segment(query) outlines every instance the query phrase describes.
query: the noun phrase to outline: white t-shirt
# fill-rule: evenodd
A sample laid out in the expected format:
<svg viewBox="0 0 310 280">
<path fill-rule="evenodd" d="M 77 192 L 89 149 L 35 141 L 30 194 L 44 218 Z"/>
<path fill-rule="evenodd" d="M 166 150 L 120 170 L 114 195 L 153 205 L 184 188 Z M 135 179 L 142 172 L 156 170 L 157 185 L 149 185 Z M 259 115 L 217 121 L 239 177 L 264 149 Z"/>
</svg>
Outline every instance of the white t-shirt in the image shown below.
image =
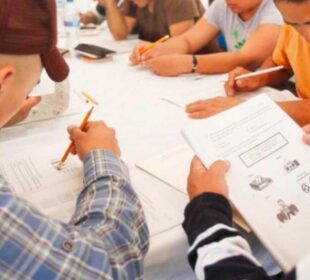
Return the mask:
<svg viewBox="0 0 310 280">
<path fill-rule="evenodd" d="M 255 31 L 260 25 L 265 24 L 275 24 L 282 25 L 283 21 L 282 17 L 280 13 L 277 9 L 273 1 L 274 0 L 262 0 L 262 1 L 254 16 L 249 20 L 245 22 L 240 18 L 238 14 L 232 12 L 228 7 L 225 0 L 215 0 L 211 5 L 204 14 L 204 18 L 224 35 L 228 51 L 237 51 L 241 49 L 247 40 Z"/>
</svg>

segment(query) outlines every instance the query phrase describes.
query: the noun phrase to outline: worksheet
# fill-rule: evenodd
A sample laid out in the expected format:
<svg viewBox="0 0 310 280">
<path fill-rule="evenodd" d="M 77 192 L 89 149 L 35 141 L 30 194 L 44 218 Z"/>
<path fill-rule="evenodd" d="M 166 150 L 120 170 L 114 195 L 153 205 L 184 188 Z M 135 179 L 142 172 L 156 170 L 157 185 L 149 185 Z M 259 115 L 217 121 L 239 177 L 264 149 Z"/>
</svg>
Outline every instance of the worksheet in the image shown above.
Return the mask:
<svg viewBox="0 0 310 280">
<path fill-rule="evenodd" d="M 75 156 L 70 155 L 61 171 L 57 170 L 56 167 L 64 153 L 70 142 L 66 130 L 62 131 L 54 131 L 50 133 L 44 133 L 34 136 L 22 137 L 16 140 L 6 141 L 0 142 L 0 174 L 8 181 L 13 192 L 26 199 L 48 216 L 65 222 L 69 221 L 74 212 L 77 198 L 83 187 L 83 166 L 81 161 Z M 130 173 L 133 186 L 141 200 L 152 236 L 158 234 L 181 224 L 183 220 L 183 212 L 176 209 L 173 205 L 169 205 L 163 198 L 161 194 L 148 186 L 144 180 L 141 181 L 141 174 L 137 173 L 139 170 L 133 168 Z M 163 188 L 163 194 L 174 196 L 175 191 L 167 190 Z M 184 195 L 184 206 L 187 200 Z"/>
<path fill-rule="evenodd" d="M 62 132 L 48 133 L 30 137 L 26 137 L 15 140 L 0 143 L 0 150 L 1 154 L 0 163 L 0 173 L 9 183 L 14 193 L 28 200 L 46 214 L 56 219 L 64 221 L 68 221 L 72 215 L 75 208 L 76 199 L 83 187 L 83 168 L 82 164 L 77 157 L 70 156 L 66 162 L 64 168 L 60 171 L 55 168 L 70 142 L 69 141 L 66 131 Z"/>
<path fill-rule="evenodd" d="M 183 135 L 207 168 L 216 160 L 227 160 L 231 162 L 231 167 L 227 175 L 227 181 L 229 186 L 230 198 L 238 210 L 285 271 L 289 270 L 304 256 L 310 252 L 310 242 L 306 242 L 309 236 L 310 222 L 310 147 L 302 142 L 303 131 L 278 105 L 265 95 L 260 95 L 226 111 L 209 118 L 193 122 L 182 130 Z"/>
</svg>

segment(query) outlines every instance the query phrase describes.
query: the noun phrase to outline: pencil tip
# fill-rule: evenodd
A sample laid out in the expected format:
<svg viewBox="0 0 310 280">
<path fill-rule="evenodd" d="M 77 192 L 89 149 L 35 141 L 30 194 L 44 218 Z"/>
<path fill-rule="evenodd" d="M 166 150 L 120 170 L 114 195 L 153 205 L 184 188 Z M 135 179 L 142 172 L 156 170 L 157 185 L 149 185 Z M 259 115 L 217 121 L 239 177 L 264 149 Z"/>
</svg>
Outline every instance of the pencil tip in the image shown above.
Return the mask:
<svg viewBox="0 0 310 280">
<path fill-rule="evenodd" d="M 56 170 L 60 171 L 62 168 L 64 163 L 62 161 L 60 162 L 56 165 Z"/>
</svg>

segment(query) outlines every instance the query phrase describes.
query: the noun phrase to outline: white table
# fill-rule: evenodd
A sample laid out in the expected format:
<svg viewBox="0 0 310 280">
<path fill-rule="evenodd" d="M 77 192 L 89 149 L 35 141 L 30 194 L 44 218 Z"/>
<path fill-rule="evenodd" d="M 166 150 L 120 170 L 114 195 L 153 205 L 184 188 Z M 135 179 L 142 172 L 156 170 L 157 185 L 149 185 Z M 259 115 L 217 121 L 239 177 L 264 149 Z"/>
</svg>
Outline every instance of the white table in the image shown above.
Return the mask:
<svg viewBox="0 0 310 280">
<path fill-rule="evenodd" d="M 208 91 L 212 91 L 223 77 L 207 77 L 197 80 L 192 75 L 176 78 L 164 78 L 155 76 L 142 67 L 131 67 L 128 62 L 128 54 L 115 55 L 111 60 L 88 64 L 73 57 L 67 59 L 71 69 L 70 79 L 73 91 L 86 91 L 94 97 L 100 104 L 95 111 L 92 119 L 102 119 L 116 129 L 118 138 L 123 154 L 123 158 L 129 166 L 133 185 L 142 201 L 150 227 L 151 235 L 150 249 L 145 260 L 146 279 L 195 279 L 186 259 L 186 255 L 188 247 L 186 238 L 180 225 L 183 219 L 183 211 L 188 201 L 187 196 L 179 192 L 136 168 L 135 163 L 140 160 L 162 153 L 180 144 L 184 143 L 179 131 L 189 120 L 183 110 L 168 103 L 163 102 L 160 98 L 164 96 L 175 96 L 180 90 L 180 94 L 195 94 L 208 96 Z M 74 116 L 66 118 L 27 125 L 4 130 L 0 137 L 0 141 L 25 135 L 39 133 L 52 129 L 65 129 L 68 124 L 80 122 L 81 116 Z M 112 46 L 111 36 L 105 32 L 101 36 L 81 38 L 83 42 L 100 44 L 106 47 Z M 202 85 L 205 85 L 206 90 L 202 92 Z M 134 39 L 131 44 L 135 44 Z"/>
</svg>

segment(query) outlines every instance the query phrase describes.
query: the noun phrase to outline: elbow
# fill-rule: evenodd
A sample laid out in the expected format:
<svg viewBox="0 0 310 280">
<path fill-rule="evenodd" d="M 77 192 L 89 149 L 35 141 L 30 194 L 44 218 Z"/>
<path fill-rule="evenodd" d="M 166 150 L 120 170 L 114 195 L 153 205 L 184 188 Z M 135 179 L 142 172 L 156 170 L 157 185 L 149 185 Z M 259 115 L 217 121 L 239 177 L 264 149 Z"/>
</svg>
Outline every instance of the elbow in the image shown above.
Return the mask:
<svg viewBox="0 0 310 280">
<path fill-rule="evenodd" d="M 264 59 L 260 59 L 257 57 L 252 56 L 247 54 L 241 53 L 240 54 L 238 61 L 237 59 L 238 63 L 234 66 L 239 67 L 237 66 L 243 67 L 252 71 L 256 69 L 263 63 Z"/>
<path fill-rule="evenodd" d="M 128 35 L 128 33 L 124 33 L 116 32 L 111 34 L 113 35 L 113 38 L 117 41 L 121 41 L 127 39 Z"/>
</svg>

